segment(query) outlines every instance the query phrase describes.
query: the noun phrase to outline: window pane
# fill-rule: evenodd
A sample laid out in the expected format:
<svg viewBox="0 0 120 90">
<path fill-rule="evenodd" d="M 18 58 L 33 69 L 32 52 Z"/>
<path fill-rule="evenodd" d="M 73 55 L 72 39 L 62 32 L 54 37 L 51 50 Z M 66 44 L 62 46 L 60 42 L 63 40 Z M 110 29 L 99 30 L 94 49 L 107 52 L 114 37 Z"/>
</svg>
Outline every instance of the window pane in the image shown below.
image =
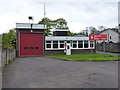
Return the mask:
<svg viewBox="0 0 120 90">
<path fill-rule="evenodd" d="M 47 44 L 46 46 L 47 48 L 51 48 L 51 44 Z"/>
<path fill-rule="evenodd" d="M 73 43 L 77 43 L 77 41 L 73 41 Z"/>
<path fill-rule="evenodd" d="M 64 48 L 64 44 L 60 44 L 60 48 Z"/>
<path fill-rule="evenodd" d="M 70 41 L 67 41 L 67 43 L 70 43 Z"/>
<path fill-rule="evenodd" d="M 33 49 L 33 47 L 28 48 L 31 49 Z"/>
<path fill-rule="evenodd" d="M 28 47 L 24 47 L 24 49 L 30 49 Z"/>
<path fill-rule="evenodd" d="M 58 44 L 53 44 L 53 48 L 58 48 Z"/>
<path fill-rule="evenodd" d="M 78 48 L 83 48 L 83 44 L 78 44 Z"/>
<path fill-rule="evenodd" d="M 57 44 L 58 42 L 59 41 L 54 41 L 52 42 Z"/>
<path fill-rule="evenodd" d="M 84 48 L 88 48 L 88 41 L 84 41 Z"/>
<path fill-rule="evenodd" d="M 39 47 L 34 47 L 35 49 L 39 49 Z"/>
<path fill-rule="evenodd" d="M 110 38 L 111 40 L 111 35 Z"/>
<path fill-rule="evenodd" d="M 77 48 L 77 44 L 73 44 L 73 48 Z"/>
<path fill-rule="evenodd" d="M 60 43 L 64 43 L 64 41 L 60 41 Z"/>
<path fill-rule="evenodd" d="M 51 41 L 46 41 L 46 43 L 51 43 Z"/>
<path fill-rule="evenodd" d="M 93 47 L 93 41 L 90 41 L 90 47 Z"/>
<path fill-rule="evenodd" d="M 78 41 L 78 44 L 83 44 L 83 41 Z"/>
</svg>

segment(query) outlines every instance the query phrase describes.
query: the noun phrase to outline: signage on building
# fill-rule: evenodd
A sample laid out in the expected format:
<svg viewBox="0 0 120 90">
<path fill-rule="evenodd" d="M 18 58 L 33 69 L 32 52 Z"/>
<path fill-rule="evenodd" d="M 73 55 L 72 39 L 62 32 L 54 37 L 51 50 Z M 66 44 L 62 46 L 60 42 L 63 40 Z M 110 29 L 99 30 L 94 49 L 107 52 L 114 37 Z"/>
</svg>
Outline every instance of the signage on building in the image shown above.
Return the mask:
<svg viewBox="0 0 120 90">
<path fill-rule="evenodd" d="M 107 35 L 105 34 L 90 34 L 89 36 L 89 40 L 107 40 Z"/>
</svg>

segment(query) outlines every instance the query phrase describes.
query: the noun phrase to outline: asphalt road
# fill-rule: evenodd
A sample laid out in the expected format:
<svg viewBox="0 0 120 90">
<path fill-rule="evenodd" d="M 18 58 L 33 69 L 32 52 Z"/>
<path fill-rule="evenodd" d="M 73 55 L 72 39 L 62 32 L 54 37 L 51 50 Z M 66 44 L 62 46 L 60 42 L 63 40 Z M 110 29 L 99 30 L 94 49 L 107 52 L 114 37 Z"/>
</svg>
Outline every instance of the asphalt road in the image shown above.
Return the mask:
<svg viewBox="0 0 120 90">
<path fill-rule="evenodd" d="M 117 61 L 107 62 L 79 62 L 63 61 L 56 59 L 45 57 L 31 57 L 29 58 L 18 58 L 11 64 L 5 67 L 3 71 L 3 88 L 117 88 L 118 86 L 118 63 Z"/>
</svg>

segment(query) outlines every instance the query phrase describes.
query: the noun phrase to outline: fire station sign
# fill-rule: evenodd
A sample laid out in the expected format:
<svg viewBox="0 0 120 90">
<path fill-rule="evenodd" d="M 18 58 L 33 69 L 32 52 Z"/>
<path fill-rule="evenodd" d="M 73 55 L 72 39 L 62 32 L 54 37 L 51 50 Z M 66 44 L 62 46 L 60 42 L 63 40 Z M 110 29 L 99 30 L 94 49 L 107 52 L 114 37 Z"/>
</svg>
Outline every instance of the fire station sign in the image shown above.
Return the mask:
<svg viewBox="0 0 120 90">
<path fill-rule="evenodd" d="M 107 35 L 105 34 L 90 34 L 89 36 L 89 40 L 107 40 Z"/>
</svg>

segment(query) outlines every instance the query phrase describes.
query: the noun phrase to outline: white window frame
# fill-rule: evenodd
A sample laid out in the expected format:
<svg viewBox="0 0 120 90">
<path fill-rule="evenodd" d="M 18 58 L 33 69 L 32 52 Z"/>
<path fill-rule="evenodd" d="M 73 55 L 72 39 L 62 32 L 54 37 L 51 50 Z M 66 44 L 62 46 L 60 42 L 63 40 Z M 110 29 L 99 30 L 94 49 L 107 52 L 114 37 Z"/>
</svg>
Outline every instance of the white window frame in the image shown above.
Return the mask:
<svg viewBox="0 0 120 90">
<path fill-rule="evenodd" d="M 60 41 L 64 41 L 62 40 L 59 41 L 59 49 L 66 49 L 64 48 L 66 47 L 60 48 L 60 44 L 65 44 L 65 40 L 64 43 L 60 43 Z"/>
<path fill-rule="evenodd" d="M 83 42 L 84 41 L 80 40 L 77 42 L 82 41 L 82 45 L 84 46 Z M 81 48 L 78 47 L 78 49 L 83 49 L 83 47 Z M 78 42 L 78 44 L 79 44 L 79 43 Z"/>
<path fill-rule="evenodd" d="M 73 49 L 78 49 L 78 44 L 77 46 L 78 42 L 79 41 L 75 40 L 73 40 L 72 43 L 72 50 Z M 73 48 L 73 44 L 76 44 L 76 48 Z M 77 41 L 76 43 L 73 43 L 75 41 Z"/>
<path fill-rule="evenodd" d="M 54 49 L 59 49 L 59 42 L 58 40 L 55 40 L 52 42 L 57 41 L 58 42 L 57 45 L 58 43 L 58 48 L 55 48 L 51 47 Z M 55 43 L 52 43 L 52 45 L 55 44 Z"/>
<path fill-rule="evenodd" d="M 46 40 L 45 42 L 45 49 L 52 49 L 52 40 L 51 43 L 46 43 Z M 51 48 L 47 48 L 47 44 L 51 44 Z M 48 41 L 50 41 L 49 39 Z"/>
<path fill-rule="evenodd" d="M 85 40 L 84 43 L 84 49 L 87 49 L 89 49 L 89 40 Z M 86 48 L 85 47 L 85 41 L 87 41 L 88 45 L 88 47 Z"/>
<path fill-rule="evenodd" d="M 95 41 L 93 41 L 93 47 L 91 48 L 90 45 L 90 41 L 89 40 L 72 40 L 71 44 L 72 44 L 71 50 L 72 49 L 93 49 L 95 48 Z M 46 42 L 45 40 L 45 50 L 64 50 L 66 48 L 64 47 L 65 48 L 60 48 L 60 44 L 65 44 L 65 41 L 63 40 L 52 40 L 51 41 L 51 43 L 46 43 Z M 58 48 L 53 48 L 53 41 L 58 41 Z M 82 41 L 83 45 L 83 47 L 82 48 L 78 48 L 78 42 L 79 41 Z M 88 41 L 88 48 L 84 48 L 84 44 L 86 44 L 83 42 Z M 77 41 L 77 42 L 76 42 L 77 46 L 76 48 L 73 48 L 73 41 L 76 41 Z M 47 44 L 51 44 L 51 48 L 47 48 Z M 60 43 L 60 41 L 64 41 L 64 43 Z M 48 41 L 50 41 L 50 40 L 47 40 Z"/>
</svg>

